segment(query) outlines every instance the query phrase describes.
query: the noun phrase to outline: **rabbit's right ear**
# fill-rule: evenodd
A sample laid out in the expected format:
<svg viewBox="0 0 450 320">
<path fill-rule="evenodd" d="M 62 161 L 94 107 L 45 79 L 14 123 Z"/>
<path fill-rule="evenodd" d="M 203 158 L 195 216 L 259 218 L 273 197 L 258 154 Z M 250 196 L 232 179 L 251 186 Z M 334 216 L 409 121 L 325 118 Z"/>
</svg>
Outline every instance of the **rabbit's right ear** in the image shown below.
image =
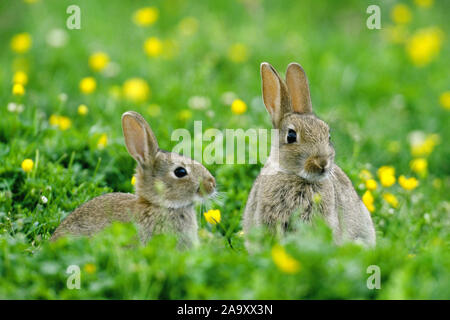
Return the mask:
<svg viewBox="0 0 450 320">
<path fill-rule="evenodd" d="M 122 116 L 122 125 L 125 142 L 129 154 L 141 165 L 150 162 L 155 156 L 159 148 L 157 141 L 149 125 L 141 115 L 133 111 L 127 111 Z"/>
<path fill-rule="evenodd" d="M 283 115 L 292 111 L 290 104 L 290 99 L 287 88 L 283 80 L 279 76 L 276 70 L 269 64 L 269 63 L 265 62 L 261 64 L 262 91 L 263 95 L 263 100 L 267 110 L 271 116 L 273 124 L 275 128 L 279 128 L 280 122 L 283 117 Z"/>
</svg>

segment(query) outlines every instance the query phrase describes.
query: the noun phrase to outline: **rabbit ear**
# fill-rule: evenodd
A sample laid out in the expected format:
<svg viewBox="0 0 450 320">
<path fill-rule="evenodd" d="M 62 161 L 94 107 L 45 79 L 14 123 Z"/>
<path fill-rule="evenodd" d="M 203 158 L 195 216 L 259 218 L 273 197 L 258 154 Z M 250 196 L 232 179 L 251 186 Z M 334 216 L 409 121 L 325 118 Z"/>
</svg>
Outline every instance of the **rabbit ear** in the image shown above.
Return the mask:
<svg viewBox="0 0 450 320">
<path fill-rule="evenodd" d="M 129 153 L 140 165 L 147 163 L 153 159 L 159 149 L 157 141 L 149 125 L 141 115 L 132 111 L 127 111 L 122 116 L 122 125 L 126 146 Z"/>
<path fill-rule="evenodd" d="M 290 96 L 292 105 L 294 112 L 303 113 L 312 113 L 312 107 L 308 82 L 306 75 L 303 69 L 299 64 L 295 63 L 290 63 L 287 69 L 286 76 L 286 81 Z"/>
<path fill-rule="evenodd" d="M 265 62 L 261 64 L 262 91 L 263 95 L 263 100 L 267 110 L 271 116 L 274 127 L 278 128 L 283 115 L 287 113 L 292 112 L 289 99 L 288 90 L 283 80 L 279 76 L 276 70 L 268 63 Z"/>
</svg>

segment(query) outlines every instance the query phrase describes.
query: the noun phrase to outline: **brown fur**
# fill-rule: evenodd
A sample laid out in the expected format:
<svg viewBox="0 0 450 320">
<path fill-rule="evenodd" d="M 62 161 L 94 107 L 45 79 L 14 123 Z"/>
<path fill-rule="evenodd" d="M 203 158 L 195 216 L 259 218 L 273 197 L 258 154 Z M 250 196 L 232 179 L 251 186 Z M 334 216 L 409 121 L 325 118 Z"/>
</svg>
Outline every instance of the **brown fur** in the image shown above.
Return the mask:
<svg viewBox="0 0 450 320">
<path fill-rule="evenodd" d="M 294 212 L 299 211 L 301 219 L 307 222 L 311 221 L 314 205 L 315 194 L 321 195 L 318 210 L 332 230 L 336 242 L 340 243 L 347 239 L 363 242 L 368 245 L 375 245 L 375 232 L 370 214 L 355 191 L 350 180 L 334 162 L 335 151 L 329 139 L 329 128 L 327 124 L 315 116 L 312 112 L 309 88 L 303 69 L 297 64 L 290 64 L 287 73 L 287 86 L 270 64 L 263 63 L 261 67 L 264 102 L 271 116 L 275 128 L 279 130 L 279 139 L 272 147 L 271 155 L 254 184 L 250 193 L 243 218 L 244 232 L 248 233 L 254 226 L 267 226 L 273 233 L 280 226 L 282 230 L 286 229 Z M 297 141 L 293 143 L 286 142 L 289 128 L 297 133 Z M 265 85 L 266 81 L 272 85 Z M 278 81 L 279 85 L 273 85 Z"/>
<path fill-rule="evenodd" d="M 189 246 L 198 242 L 197 233 L 198 226 L 193 201 L 211 195 L 215 190 L 215 180 L 206 168 L 198 162 L 174 153 L 170 153 L 159 149 L 156 140 L 149 126 L 141 116 L 134 112 L 126 112 L 122 118 L 125 139 L 128 151 L 137 160 L 138 164 L 136 171 L 136 194 L 114 193 L 106 194 L 93 199 L 73 211 L 60 225 L 56 230 L 51 239 L 52 241 L 62 236 L 69 234 L 77 236 L 91 236 L 103 229 L 114 221 L 125 222 L 133 222 L 137 224 L 141 241 L 145 244 L 154 234 L 171 233 L 178 237 L 180 246 Z M 188 175 L 178 179 L 174 174 L 174 170 L 178 167 L 186 168 Z"/>
</svg>

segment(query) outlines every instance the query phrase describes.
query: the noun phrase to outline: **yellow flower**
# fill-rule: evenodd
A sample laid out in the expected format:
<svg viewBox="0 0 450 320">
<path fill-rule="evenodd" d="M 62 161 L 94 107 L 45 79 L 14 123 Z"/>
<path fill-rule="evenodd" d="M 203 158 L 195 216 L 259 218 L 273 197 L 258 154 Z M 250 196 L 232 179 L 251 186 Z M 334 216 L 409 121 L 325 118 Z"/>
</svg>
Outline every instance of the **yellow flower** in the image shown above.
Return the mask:
<svg viewBox="0 0 450 320">
<path fill-rule="evenodd" d="M 414 1 L 416 5 L 424 8 L 428 8 L 433 5 L 434 0 L 414 0 Z"/>
<path fill-rule="evenodd" d="M 403 175 L 402 174 L 399 178 L 399 183 L 402 188 L 406 190 L 412 190 L 416 188 L 418 186 L 419 182 L 416 178 L 412 177 L 411 178 L 407 178 Z"/>
<path fill-rule="evenodd" d="M 14 84 L 12 89 L 12 93 L 17 96 L 23 96 L 25 93 L 25 89 L 23 85 L 18 83 Z"/>
<path fill-rule="evenodd" d="M 84 271 L 90 274 L 91 274 L 95 273 L 96 269 L 96 266 L 93 264 L 89 263 L 84 266 Z"/>
<path fill-rule="evenodd" d="M 108 142 L 108 138 L 106 134 L 107 133 L 103 133 L 100 137 L 97 143 L 97 148 L 100 149 L 101 149 L 105 148 Z"/>
<path fill-rule="evenodd" d="M 136 177 L 134 176 L 132 176 L 131 181 L 131 185 L 134 186 L 136 182 Z"/>
<path fill-rule="evenodd" d="M 134 13 L 133 17 L 133 21 L 136 25 L 141 26 L 149 26 L 153 24 L 158 20 L 159 14 L 159 10 L 155 7 L 145 7 L 140 9 L 139 9 Z"/>
<path fill-rule="evenodd" d="M 384 195 L 383 193 L 383 199 L 394 208 L 397 208 L 399 203 L 397 198 L 393 194 L 389 193 L 385 193 Z"/>
<path fill-rule="evenodd" d="M 156 57 L 160 55 L 162 52 L 163 46 L 161 40 L 156 37 L 149 37 L 144 43 L 144 50 L 148 56 L 152 57 Z"/>
<path fill-rule="evenodd" d="M 365 184 L 367 189 L 371 191 L 375 190 L 377 187 L 377 182 L 373 179 L 369 179 L 367 180 L 366 180 Z"/>
<path fill-rule="evenodd" d="M 395 182 L 396 181 L 395 174 L 395 168 L 391 166 L 383 166 L 378 169 L 377 173 L 380 180 L 380 182 L 384 187 L 388 187 L 392 186 Z"/>
<path fill-rule="evenodd" d="M 359 174 L 360 179 L 364 181 L 371 179 L 372 179 L 372 175 L 371 172 L 365 169 L 363 169 Z"/>
<path fill-rule="evenodd" d="M 33 160 L 31 159 L 25 159 L 21 164 L 21 166 L 23 170 L 23 171 L 27 172 L 31 172 L 33 168 L 34 164 Z"/>
<path fill-rule="evenodd" d="M 58 126 L 59 124 L 59 116 L 54 114 L 50 116 L 49 121 L 50 125 L 53 126 Z"/>
<path fill-rule="evenodd" d="M 228 52 L 228 56 L 231 61 L 237 63 L 245 62 L 248 58 L 248 50 L 246 46 L 244 44 L 240 43 L 235 43 L 229 48 Z"/>
<path fill-rule="evenodd" d="M 371 212 L 375 211 L 374 202 L 374 198 L 372 194 L 368 189 L 363 195 L 362 198 L 362 200 L 365 205 L 370 212 Z"/>
<path fill-rule="evenodd" d="M 394 22 L 400 24 L 406 24 L 410 22 L 412 17 L 411 11 L 410 10 L 408 6 L 404 4 L 396 4 L 391 11 L 391 17 Z"/>
<path fill-rule="evenodd" d="M 414 157 L 427 156 L 433 152 L 435 146 L 440 142 L 440 138 L 439 135 L 435 134 L 430 134 L 432 135 L 428 135 L 424 140 L 423 138 L 416 141 L 411 144 L 411 153 Z"/>
<path fill-rule="evenodd" d="M 96 85 L 96 80 L 92 77 L 86 77 L 82 79 L 79 84 L 80 91 L 85 94 L 89 94 L 95 91 L 97 84 Z"/>
<path fill-rule="evenodd" d="M 26 85 L 28 81 L 28 77 L 26 73 L 22 71 L 18 71 L 14 73 L 13 78 L 13 83 L 15 84 Z"/>
<path fill-rule="evenodd" d="M 12 37 L 10 44 L 11 48 L 14 52 L 19 53 L 23 53 L 27 52 L 30 48 L 32 44 L 32 41 L 31 37 L 29 33 L 24 32 L 24 33 L 17 34 Z"/>
<path fill-rule="evenodd" d="M 232 103 L 231 106 L 231 110 L 233 114 L 239 115 L 245 113 L 247 109 L 247 106 L 245 102 L 239 99 L 235 99 Z"/>
<path fill-rule="evenodd" d="M 213 225 L 220 223 L 221 219 L 221 214 L 219 209 L 211 209 L 204 213 L 204 216 L 207 222 Z"/>
<path fill-rule="evenodd" d="M 319 204 L 322 200 L 322 198 L 320 194 L 319 193 L 315 193 L 313 196 L 313 200 L 315 204 Z"/>
<path fill-rule="evenodd" d="M 197 19 L 193 17 L 187 17 L 180 21 L 179 25 L 179 29 L 182 34 L 186 36 L 190 36 L 196 33 L 198 29 L 198 26 L 199 24 Z"/>
<path fill-rule="evenodd" d="M 90 56 L 89 59 L 89 65 L 91 69 L 97 72 L 102 71 L 108 64 L 110 60 L 108 55 L 106 53 L 102 52 L 96 52 Z"/>
<path fill-rule="evenodd" d="M 186 109 L 181 111 L 177 114 L 177 118 L 183 121 L 184 121 L 188 120 L 192 118 L 192 112 L 190 110 Z"/>
<path fill-rule="evenodd" d="M 84 104 L 82 104 L 78 106 L 78 114 L 84 116 L 88 113 L 88 107 Z"/>
<path fill-rule="evenodd" d="M 132 78 L 127 80 L 126 80 L 124 84 L 123 85 L 123 93 L 126 98 L 134 102 L 142 102 L 148 99 L 151 93 L 150 88 L 145 80 L 140 78 Z"/>
<path fill-rule="evenodd" d="M 287 253 L 283 247 L 279 245 L 275 245 L 272 249 L 271 252 L 272 258 L 275 264 L 282 272 L 290 274 L 294 274 L 300 271 L 300 266 L 301 268 L 300 262 L 298 261 Z"/>
<path fill-rule="evenodd" d="M 442 93 L 439 100 L 442 107 L 447 110 L 450 110 L 450 90 Z"/>
<path fill-rule="evenodd" d="M 60 130 L 64 131 L 70 128 L 71 126 L 71 122 L 70 118 L 64 116 L 60 116 L 59 118 L 58 125 Z"/>
<path fill-rule="evenodd" d="M 424 158 L 418 158 L 410 161 L 410 166 L 411 170 L 417 173 L 422 176 L 425 176 L 427 172 L 428 163 L 426 159 Z"/>
<path fill-rule="evenodd" d="M 406 50 L 413 64 L 420 67 L 428 64 L 439 54 L 441 47 L 443 35 L 443 31 L 436 27 L 430 27 L 432 28 L 421 29 L 416 32 L 408 41 L 406 45 Z"/>
</svg>

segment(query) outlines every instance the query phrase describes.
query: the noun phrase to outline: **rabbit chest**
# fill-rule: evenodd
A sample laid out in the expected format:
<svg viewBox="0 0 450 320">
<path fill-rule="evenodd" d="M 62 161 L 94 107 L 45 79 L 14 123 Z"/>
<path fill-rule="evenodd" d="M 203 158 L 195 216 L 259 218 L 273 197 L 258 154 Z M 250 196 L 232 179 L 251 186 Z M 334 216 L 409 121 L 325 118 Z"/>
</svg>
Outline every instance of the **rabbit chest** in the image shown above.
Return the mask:
<svg viewBox="0 0 450 320">
<path fill-rule="evenodd" d="M 290 174 L 277 174 L 276 177 L 266 176 L 261 186 L 260 202 L 258 206 L 258 211 L 263 223 L 271 225 L 280 224 L 285 227 L 288 225 L 292 215 L 297 214 L 302 221 L 310 222 L 314 214 L 318 213 L 326 217 L 330 212 L 330 208 L 333 208 L 333 197 L 329 195 L 332 194 L 332 186 L 326 179 L 324 182 L 310 183 L 298 176 Z"/>
</svg>

